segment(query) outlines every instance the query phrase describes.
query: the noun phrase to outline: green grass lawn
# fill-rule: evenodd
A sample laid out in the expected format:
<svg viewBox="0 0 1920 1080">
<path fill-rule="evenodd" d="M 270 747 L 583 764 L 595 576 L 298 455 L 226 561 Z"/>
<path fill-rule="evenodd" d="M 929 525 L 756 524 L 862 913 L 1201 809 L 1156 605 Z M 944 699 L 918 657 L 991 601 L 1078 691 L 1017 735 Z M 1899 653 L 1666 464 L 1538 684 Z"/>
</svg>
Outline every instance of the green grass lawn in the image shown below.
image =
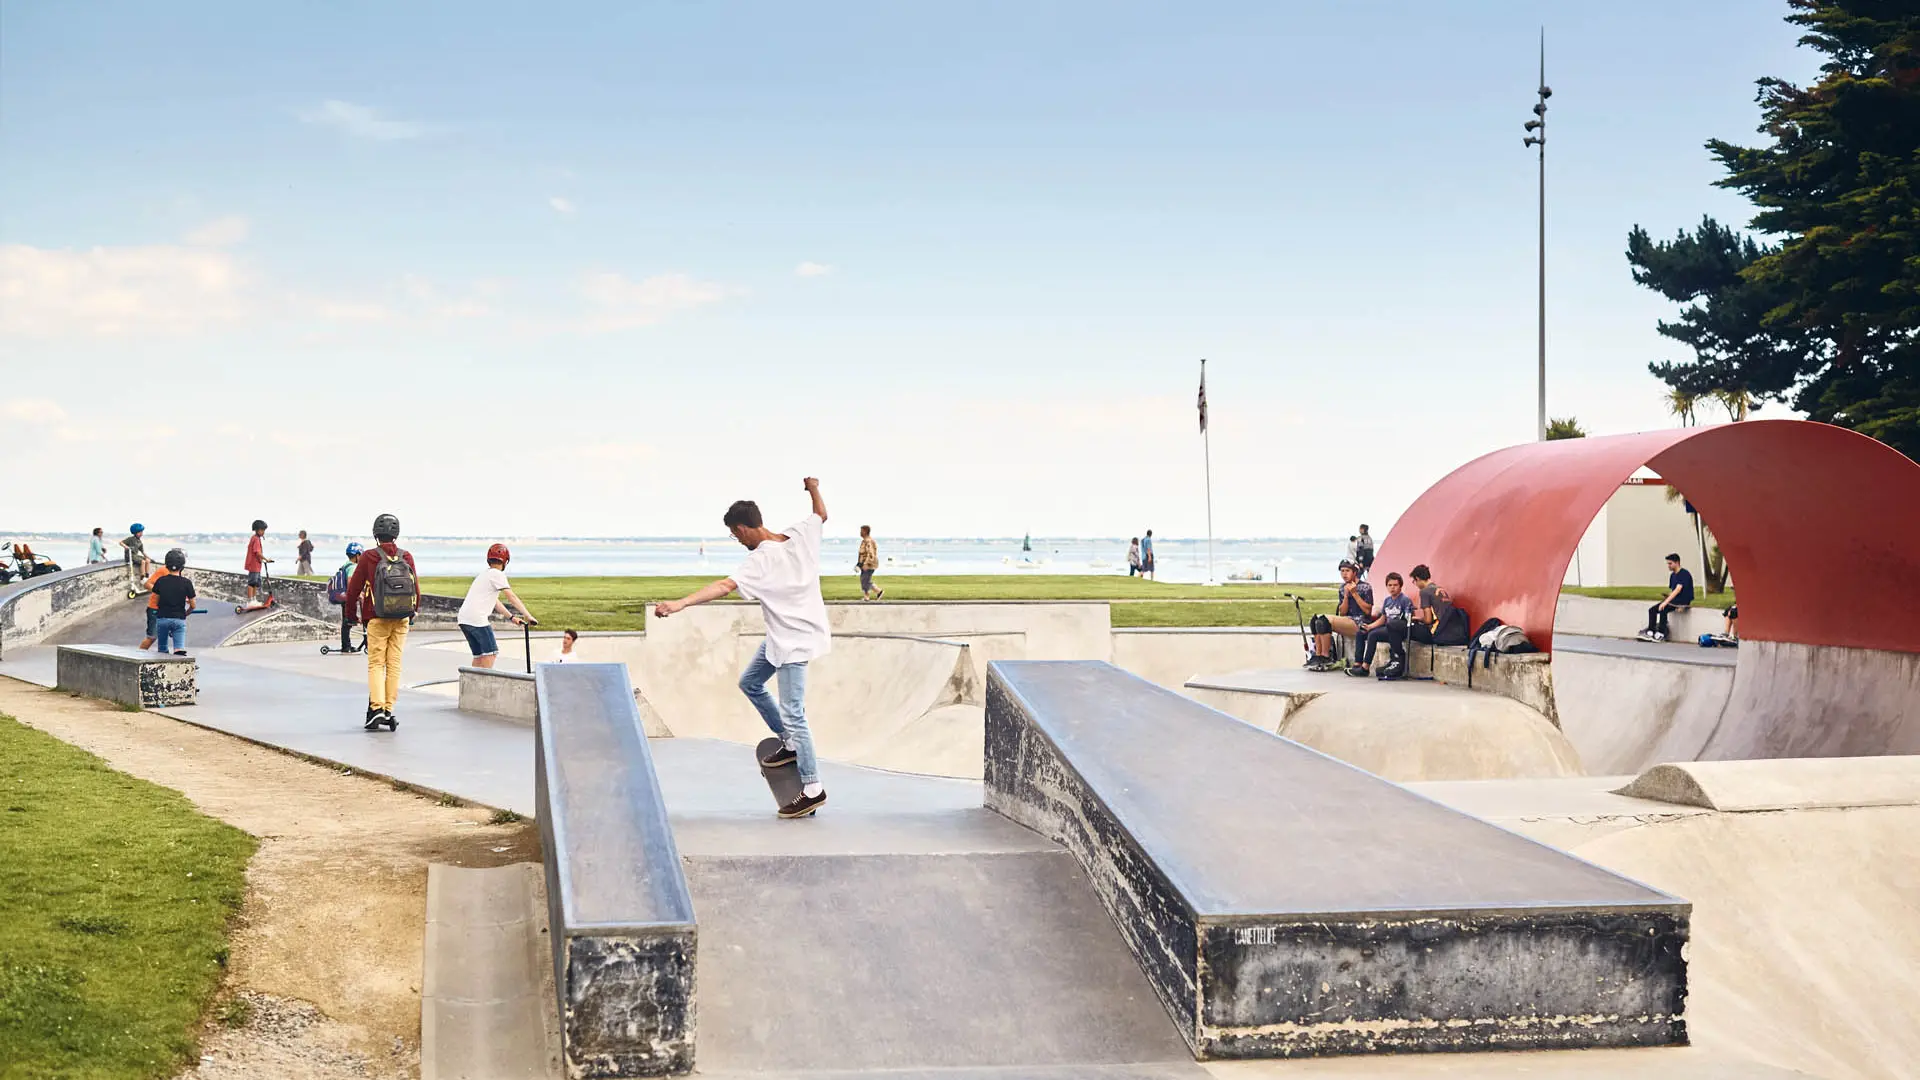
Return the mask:
<svg viewBox="0 0 1920 1080">
<path fill-rule="evenodd" d="M 1335 591 L 1330 586 L 1242 584 L 1215 586 L 1159 583 L 1119 576 L 1017 574 L 1013 575 L 883 576 L 878 580 L 889 601 L 972 600 L 1110 600 L 1115 626 L 1293 625 L 1295 608 L 1281 594 L 1290 591 L 1310 601 L 1303 606 L 1307 616 L 1331 609 Z M 693 577 L 515 577 L 514 588 L 546 629 L 641 630 L 647 603 L 684 596 L 724 574 Z M 822 591 L 827 600 L 858 600 L 858 576 L 823 576 Z M 425 577 L 420 585 L 428 593 L 463 597 L 471 578 Z"/>
<path fill-rule="evenodd" d="M 1562 589 L 1562 593 L 1606 599 L 1635 600 L 1651 605 L 1665 597 L 1670 589 L 1654 586 L 1641 587 L 1568 587 Z M 1731 590 L 1716 594 L 1709 594 L 1697 586 L 1693 607 L 1723 609 L 1736 601 L 1735 593 Z"/>
<path fill-rule="evenodd" d="M 991 600 L 1107 600 L 1114 627 L 1174 626 L 1294 626 L 1296 611 L 1284 593 L 1302 596 L 1304 617 L 1333 611 L 1335 587 L 1322 584 L 1234 584 L 1215 586 L 1150 582 L 1121 576 L 1014 574 L 1010 575 L 880 576 L 888 601 Z M 642 630 L 648 603 L 684 596 L 722 575 L 702 576 L 620 577 L 515 577 L 514 588 L 546 629 Z M 1567 593 L 1652 603 L 1665 594 L 1663 588 L 1566 588 Z M 822 591 L 827 600 L 858 600 L 857 576 L 823 576 Z M 423 577 L 424 592 L 463 597 L 471 579 L 463 577 Z M 1735 598 L 1729 593 L 1697 596 L 1696 607 L 1723 608 Z"/>
<path fill-rule="evenodd" d="M 101 759 L 0 715 L 0 1080 L 113 1080 L 172 1076 L 196 1055 L 195 1028 L 222 975 L 229 919 L 243 899 L 245 866 L 257 845 L 252 836 L 200 814 L 178 793 L 111 770 Z"/>
</svg>

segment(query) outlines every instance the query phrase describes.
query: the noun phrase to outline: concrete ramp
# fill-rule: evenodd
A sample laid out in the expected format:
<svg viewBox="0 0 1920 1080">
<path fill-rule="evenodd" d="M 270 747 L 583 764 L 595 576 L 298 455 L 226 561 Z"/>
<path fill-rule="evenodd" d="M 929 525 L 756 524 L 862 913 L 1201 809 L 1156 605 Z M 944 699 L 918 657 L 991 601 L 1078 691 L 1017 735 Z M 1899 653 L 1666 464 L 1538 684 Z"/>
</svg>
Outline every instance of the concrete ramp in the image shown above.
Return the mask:
<svg viewBox="0 0 1920 1080">
<path fill-rule="evenodd" d="M 1075 1067 L 1074 1076 L 1105 1076 L 1087 1066 L 1150 1066 L 1117 1074 L 1142 1077 L 1202 1077 L 1073 857 L 1059 849 L 1027 852 L 818 856 L 688 857 L 688 881 L 699 916 L 700 1074 L 785 1075 L 815 1071 L 886 1070 L 889 1076 L 936 1070 L 941 1077 L 976 1075 L 973 1070 L 1012 1070 L 1004 1075 L 1047 1076 L 1048 1070 Z"/>
<path fill-rule="evenodd" d="M 47 635 L 41 644 L 48 645 L 91 643 L 135 646 L 145 635 L 146 600 L 145 596 L 131 600 L 120 600 L 102 610 L 78 619 Z M 186 630 L 189 652 L 196 652 L 218 647 L 253 623 L 272 614 L 274 609 L 235 615 L 233 602 L 203 595 L 198 602 L 206 613 L 190 615 Z"/>
<path fill-rule="evenodd" d="M 1653 767 L 1616 792 L 1620 795 L 1729 812 L 1748 812 L 1876 806 L 1920 805 L 1920 757 L 1825 758 L 1671 763 Z"/>
<path fill-rule="evenodd" d="M 1733 656 L 1724 651 L 1622 642 L 1583 642 L 1562 634 L 1552 660 L 1552 679 L 1560 726 L 1591 775 L 1633 774 L 1660 762 L 1698 759 L 1719 723 L 1734 682 Z"/>
<path fill-rule="evenodd" d="M 1553 657 L 1553 679 L 1561 726 L 1590 774 L 1637 773 L 1656 764 L 1702 760 L 1920 755 L 1920 655 L 1892 652 L 1755 641 L 1745 642 L 1737 652 L 1631 642 L 1606 642 L 1563 635 Z"/>
<path fill-rule="evenodd" d="M 806 709 L 818 752 L 823 758 L 898 770 L 977 778 L 980 774 L 981 665 L 968 642 L 884 634 L 837 635 L 832 653 L 808 664 Z M 661 658 L 643 654 L 639 665 L 642 693 L 662 724 L 680 738 L 714 738 L 749 745 L 768 735 L 766 725 L 738 688 L 738 677 L 764 639 L 756 633 L 725 634 L 712 641 L 712 654 L 682 658 L 671 671 L 664 668 Z"/>
</svg>

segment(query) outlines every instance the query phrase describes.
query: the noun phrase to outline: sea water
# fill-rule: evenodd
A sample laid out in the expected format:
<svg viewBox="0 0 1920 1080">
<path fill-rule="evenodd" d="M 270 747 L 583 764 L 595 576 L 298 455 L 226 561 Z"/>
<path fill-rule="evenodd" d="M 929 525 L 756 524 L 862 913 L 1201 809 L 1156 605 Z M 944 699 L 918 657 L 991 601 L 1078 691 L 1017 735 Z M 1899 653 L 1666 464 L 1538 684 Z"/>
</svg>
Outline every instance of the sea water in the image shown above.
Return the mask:
<svg viewBox="0 0 1920 1080">
<path fill-rule="evenodd" d="M 592 539 L 403 537 L 423 576 L 466 576 L 483 569 L 486 548 L 497 539 L 512 548 L 511 572 L 527 576 L 726 575 L 746 554 L 729 536 L 717 537 Z M 1013 574 L 1127 575 L 1126 538 L 877 538 L 882 563 L 877 576 Z M 1213 580 L 1318 581 L 1334 581 L 1347 541 L 1337 538 L 1271 538 L 1267 539 L 1216 539 L 1212 545 Z M 149 531 L 145 547 L 155 565 L 171 546 L 186 549 L 191 565 L 239 571 L 243 564 L 246 534 L 169 535 Z M 1209 579 L 1209 545 L 1205 539 L 1155 538 L 1157 578 L 1165 582 L 1198 583 Z M 67 568 L 83 564 L 88 537 L 76 534 L 33 534 L 0 530 L 0 539 L 24 541 Z M 822 574 L 854 574 L 858 536 L 828 536 L 822 550 Z M 296 536 L 269 532 L 264 546 L 275 573 L 294 573 Z M 315 535 L 315 572 L 329 574 L 344 561 L 345 537 Z M 119 559 L 118 535 L 105 542 L 111 558 Z"/>
</svg>

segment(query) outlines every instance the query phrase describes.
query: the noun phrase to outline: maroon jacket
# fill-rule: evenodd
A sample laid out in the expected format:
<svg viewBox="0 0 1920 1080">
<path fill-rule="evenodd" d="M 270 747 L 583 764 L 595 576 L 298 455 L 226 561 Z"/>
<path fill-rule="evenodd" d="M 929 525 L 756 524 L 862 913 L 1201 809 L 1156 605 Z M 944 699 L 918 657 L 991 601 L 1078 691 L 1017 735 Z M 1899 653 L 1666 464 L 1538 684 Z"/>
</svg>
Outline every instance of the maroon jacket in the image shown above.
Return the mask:
<svg viewBox="0 0 1920 1080">
<path fill-rule="evenodd" d="M 415 590 L 414 611 L 419 609 L 418 573 L 411 553 L 399 548 L 395 542 L 385 542 L 363 551 L 357 561 L 347 589 L 348 598 L 357 604 L 359 622 L 364 625 L 373 618 L 372 577 L 382 558 L 382 553 L 400 556 L 415 573 Z"/>
</svg>

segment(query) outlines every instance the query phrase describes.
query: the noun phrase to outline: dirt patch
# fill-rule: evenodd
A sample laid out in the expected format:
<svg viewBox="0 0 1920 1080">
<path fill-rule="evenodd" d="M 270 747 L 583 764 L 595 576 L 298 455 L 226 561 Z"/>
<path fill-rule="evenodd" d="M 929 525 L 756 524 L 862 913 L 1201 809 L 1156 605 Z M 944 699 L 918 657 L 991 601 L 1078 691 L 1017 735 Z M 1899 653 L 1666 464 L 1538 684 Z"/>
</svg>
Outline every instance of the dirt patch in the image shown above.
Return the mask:
<svg viewBox="0 0 1920 1080">
<path fill-rule="evenodd" d="M 202 1037 L 203 1060 L 188 1076 L 199 1080 L 268 1075 L 296 1080 L 417 1076 L 426 877 L 429 862 L 478 867 L 539 860 L 538 833 L 530 822 L 488 825 L 491 810 L 443 805 L 380 780 L 306 761 L 173 720 L 0 678 L 0 711 L 100 756 L 116 769 L 181 792 L 204 812 L 259 837 L 262 846 L 247 868 L 248 894 L 235 928 L 228 979 Z"/>
</svg>

